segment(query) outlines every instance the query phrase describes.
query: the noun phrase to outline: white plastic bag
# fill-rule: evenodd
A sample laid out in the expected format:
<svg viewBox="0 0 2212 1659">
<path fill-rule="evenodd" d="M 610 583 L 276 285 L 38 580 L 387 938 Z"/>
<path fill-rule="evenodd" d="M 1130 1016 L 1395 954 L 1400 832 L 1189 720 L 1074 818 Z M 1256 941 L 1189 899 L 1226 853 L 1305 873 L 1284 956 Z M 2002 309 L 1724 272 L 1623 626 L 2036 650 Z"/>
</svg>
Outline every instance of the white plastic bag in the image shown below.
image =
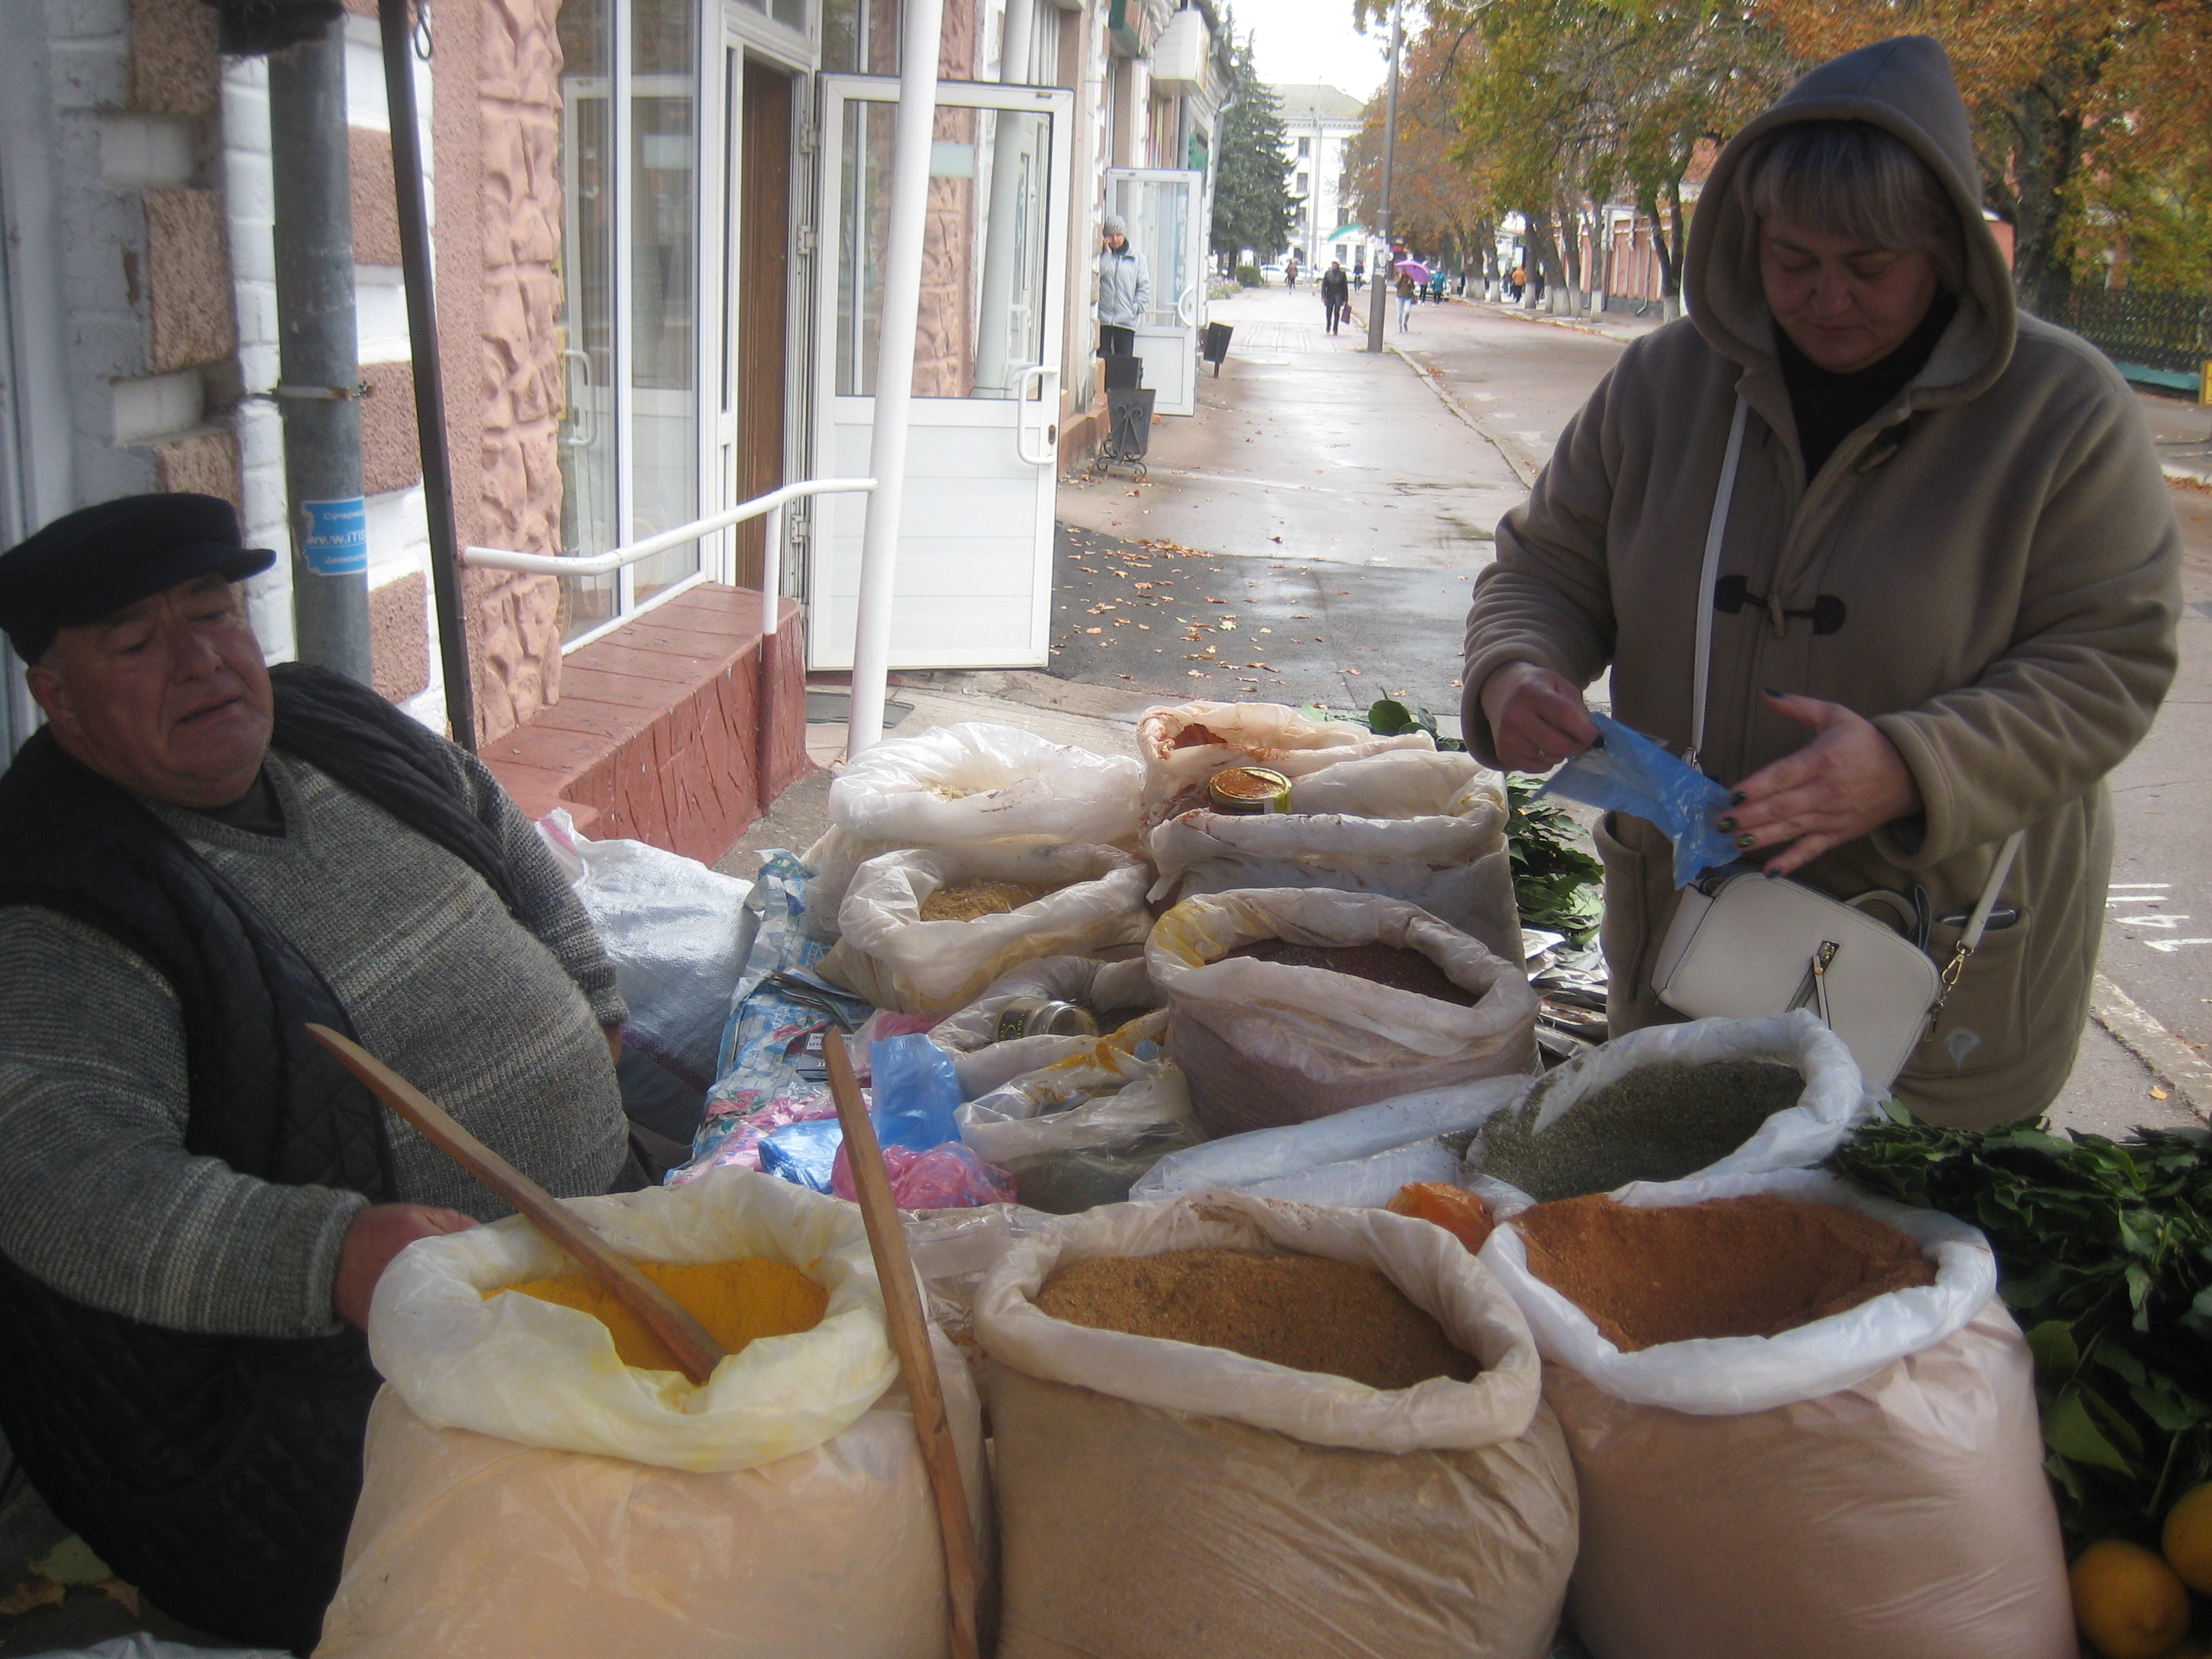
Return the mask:
<svg viewBox="0 0 2212 1659">
<path fill-rule="evenodd" d="M 1143 763 L 1145 819 L 1149 825 L 1206 803 L 1202 786 L 1214 772 L 1233 765 L 1256 764 L 1294 779 L 1339 763 L 1395 750 L 1435 750 L 1434 738 L 1422 730 L 1383 738 L 1350 722 L 1316 722 L 1285 704 L 1201 702 L 1149 710 L 1139 723 L 1136 744 Z"/>
<path fill-rule="evenodd" d="M 368 1328 L 373 1359 L 385 1379 L 428 1428 L 463 1428 L 525 1443 L 702 1473 L 747 1469 L 813 1449 L 852 1425 L 892 1383 L 896 1369 L 885 1332 L 882 1291 L 857 1209 L 788 1182 L 741 1170 L 717 1170 L 689 1184 L 568 1202 L 616 1250 L 638 1259 L 702 1263 L 759 1255 L 799 1268 L 829 1292 L 823 1318 L 811 1332 L 759 1340 L 722 1361 L 708 1383 L 696 1389 L 678 1373 L 634 1370 L 620 1363 L 606 1326 L 588 1314 L 531 1297 L 489 1292 L 574 1267 L 551 1240 L 520 1218 L 419 1243 L 398 1255 L 377 1284 Z"/>
<path fill-rule="evenodd" d="M 1162 1010 L 1143 1018 L 1104 1038 L 1082 1040 L 1079 1050 L 959 1106 L 954 1113 L 963 1142 L 988 1162 L 1004 1165 L 1011 1159 L 1045 1152 L 1103 1146 L 1190 1121 L 1191 1104 L 1182 1073 L 1159 1048 L 1169 1020 Z"/>
<path fill-rule="evenodd" d="M 1236 1188 L 1253 1197 L 1358 1208 L 1387 1206 L 1405 1184 L 1418 1182 L 1456 1184 L 1460 1170 L 1460 1154 L 1432 1138 L 1356 1158 L 1336 1161 L 1300 1171 L 1246 1184 Z"/>
<path fill-rule="evenodd" d="M 973 1000 L 1007 970 L 1035 957 L 1089 951 L 1140 942 L 1151 926 L 1144 899 L 1147 872 L 1133 857 L 1109 846 L 994 842 L 884 854 L 860 866 L 840 909 L 841 939 L 817 967 L 817 973 L 883 1006 L 910 1012 L 951 1013 Z M 938 889 L 978 878 L 1048 889 L 1043 897 L 1013 910 L 969 921 L 921 921 L 921 906 Z"/>
<path fill-rule="evenodd" d="M 629 840 L 592 841 L 576 832 L 568 812 L 557 809 L 537 826 L 562 865 L 617 973 L 617 986 L 629 1008 L 618 1070 L 626 1111 L 635 1120 L 672 1139 L 688 1143 L 703 1109 L 705 1091 L 712 1084 L 738 979 L 751 945 L 759 918 L 745 906 L 751 884 L 649 844 Z"/>
<path fill-rule="evenodd" d="M 963 721 L 881 742 L 849 763 L 830 786 L 830 829 L 802 857 L 815 875 L 809 920 L 812 937 L 836 939 L 841 903 L 860 865 L 886 852 L 920 847 L 959 846 L 986 840 L 1031 840 L 1080 844 L 1133 844 L 1139 830 L 1142 769 L 1130 757 L 1102 756 L 1010 726 Z"/>
<path fill-rule="evenodd" d="M 1899 1291 L 1779 1335 L 1687 1340 L 1622 1353 L 1567 1299 L 1529 1273 L 1518 1231 L 1501 1224 L 1479 1254 L 1522 1308 L 1546 1360 L 1546 1389 L 1572 1445 L 1583 1500 L 1583 1545 L 1568 1604 L 1572 1622 L 1596 1659 L 1709 1659 L 1713 1654 L 1789 1654 L 1792 1659 L 2074 1659 L 2076 1650 L 2057 1516 L 2045 1477 L 2031 1355 L 2015 1322 L 1994 1296 L 1995 1260 L 1978 1232 L 1949 1218 L 1880 1200 L 1821 1172 L 1787 1170 L 1628 1186 L 1612 1196 L 1632 1206 L 1670 1206 L 1754 1194 L 1841 1206 L 1873 1217 L 1919 1241 L 1937 1266 L 1934 1285 Z"/>
<path fill-rule="evenodd" d="M 1413 1653 L 1492 1659 L 1539 1659 L 1547 1653 L 1576 1544 L 1576 1494 L 1523 1325 L 1474 1259 L 1441 1228 L 1383 1212 L 1267 1203 L 1218 1191 L 1161 1204 L 1109 1206 L 1042 1226 L 1014 1243 L 986 1279 L 975 1303 L 975 1331 L 990 1357 L 1004 1588 L 1000 1659 L 1398 1659 Z M 1057 1267 L 1088 1258 L 1207 1248 L 1291 1251 L 1355 1262 L 1379 1270 L 1485 1366 L 1469 1383 L 1438 1378 L 1394 1393 L 1205 1347 L 1081 1327 L 1043 1316 L 1030 1299 Z"/>
<path fill-rule="evenodd" d="M 1319 889 L 1244 890 L 1187 899 L 1160 918 L 1146 946 L 1147 968 L 1174 1013 L 1170 1044 L 1188 1077 L 1198 1118 L 1211 1133 L 1224 1134 L 1318 1117 L 1393 1097 L 1528 1071 L 1534 1063 L 1536 1000 L 1519 963 L 1504 961 L 1473 939 L 1401 900 Z M 1272 937 L 1327 947 L 1379 944 L 1419 951 L 1479 1000 L 1465 1007 L 1315 969 L 1247 958 L 1218 960 L 1237 946 Z"/>
<path fill-rule="evenodd" d="M 1454 1088 L 1398 1097 L 1308 1121 L 1246 1132 L 1176 1152 L 1161 1160 L 1133 1189 L 1132 1199 L 1148 1200 L 1212 1186 L 1250 1189 L 1257 1184 L 1286 1179 L 1327 1166 L 1358 1161 L 1404 1146 L 1475 1128 L 1496 1114 L 1516 1107 L 1535 1080 L 1525 1075 L 1512 1075 Z"/>
<path fill-rule="evenodd" d="M 1852 1131 L 1872 1115 L 1876 1105 L 1844 1043 L 1808 1010 L 1749 1020 L 1715 1018 L 1645 1027 L 1588 1050 L 1538 1079 L 1516 1110 L 1540 1137 L 1590 1097 L 1644 1068 L 1657 1066 L 1699 1066 L 1733 1062 L 1769 1062 L 1790 1067 L 1803 1078 L 1803 1088 L 1795 1105 L 1772 1113 L 1734 1151 L 1695 1171 L 1698 1176 L 1725 1176 L 1815 1166 L 1827 1158 Z M 1485 1192 L 1526 1203 L 1529 1197 L 1486 1172 Z M 1480 1146 L 1470 1152 L 1470 1165 L 1480 1164 Z"/>
<path fill-rule="evenodd" d="M 1156 1008 L 1163 998 L 1151 982 L 1141 957 L 1112 963 L 1078 956 L 1056 956 L 1025 962 L 994 980 L 976 1000 L 931 1029 L 931 1041 L 959 1054 L 996 1043 L 999 1013 L 1007 1004 L 1022 998 L 1073 1001 L 1102 1016 L 1121 1010 Z"/>
</svg>

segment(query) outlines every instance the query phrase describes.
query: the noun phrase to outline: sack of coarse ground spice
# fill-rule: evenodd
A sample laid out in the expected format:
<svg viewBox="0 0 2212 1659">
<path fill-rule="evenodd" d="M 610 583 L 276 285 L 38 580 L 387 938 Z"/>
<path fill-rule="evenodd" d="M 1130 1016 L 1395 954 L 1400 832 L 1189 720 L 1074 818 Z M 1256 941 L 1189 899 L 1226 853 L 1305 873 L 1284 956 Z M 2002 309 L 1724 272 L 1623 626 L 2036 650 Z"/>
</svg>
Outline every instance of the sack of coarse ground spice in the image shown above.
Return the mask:
<svg viewBox="0 0 2212 1659">
<path fill-rule="evenodd" d="M 1787 1655 L 1795 1659 L 2075 1659 L 2077 1651 L 2058 1522 L 2045 1479 L 2032 1358 L 2018 1328 L 1995 1294 L 1995 1261 L 1978 1232 L 1949 1218 L 1877 1200 L 1825 1173 L 1788 1171 L 1625 1187 L 1611 1197 L 1632 1207 L 1667 1207 L 1755 1194 L 1852 1209 L 1913 1238 L 1936 1267 L 1933 1285 L 1893 1291 L 1778 1335 L 1676 1340 L 1624 1352 L 1579 1308 L 1529 1271 L 1524 1243 L 1510 1224 L 1496 1230 L 1480 1255 L 1522 1306 L 1545 1358 L 1545 1392 L 1568 1436 L 1582 1496 L 1582 1547 L 1568 1601 L 1571 1620 L 1596 1659 L 1710 1659 L 1721 1655 Z"/>
<path fill-rule="evenodd" d="M 1155 1204 L 1110 1206 L 1044 1226 L 1017 1242 L 986 1278 L 975 1305 L 975 1334 L 989 1357 L 1004 1596 L 999 1659 L 1394 1659 L 1446 1653 L 1456 1659 L 1536 1659 L 1547 1652 L 1577 1543 L 1576 1492 L 1557 1426 L 1539 1398 L 1537 1359 L 1524 1323 L 1486 1271 L 1443 1229 L 1381 1211 L 1317 1208 L 1212 1192 Z M 1093 1258 L 1220 1249 L 1322 1256 L 1376 1268 L 1483 1367 L 1470 1382 L 1438 1378 L 1392 1392 L 1200 1346 L 1088 1328 L 1046 1316 L 1031 1300 L 1058 1268 Z"/>
<path fill-rule="evenodd" d="M 1209 1134 L 1224 1135 L 1315 1119 L 1377 1101 L 1531 1070 L 1537 1002 L 1521 963 L 1502 960 L 1476 940 L 1410 903 L 1379 896 L 1314 889 L 1249 889 L 1188 898 L 1161 916 L 1146 945 L 1146 968 L 1172 1010 L 1169 1050 L 1187 1076 L 1195 1114 Z M 1231 956 L 1239 947 L 1274 939 L 1327 949 L 1407 951 L 1423 957 L 1472 1000 L 1468 1006 L 1320 968 Z"/>
<path fill-rule="evenodd" d="M 1425 730 L 1380 737 L 1359 724 L 1313 720 L 1290 706 L 1267 703 L 1226 703 L 1204 701 L 1147 711 L 1138 726 L 1137 745 L 1144 769 L 1143 795 L 1146 826 L 1208 805 L 1204 785 L 1212 774 L 1227 767 L 1257 764 L 1294 780 L 1339 763 L 1399 750 L 1435 750 L 1435 738 Z"/>
</svg>

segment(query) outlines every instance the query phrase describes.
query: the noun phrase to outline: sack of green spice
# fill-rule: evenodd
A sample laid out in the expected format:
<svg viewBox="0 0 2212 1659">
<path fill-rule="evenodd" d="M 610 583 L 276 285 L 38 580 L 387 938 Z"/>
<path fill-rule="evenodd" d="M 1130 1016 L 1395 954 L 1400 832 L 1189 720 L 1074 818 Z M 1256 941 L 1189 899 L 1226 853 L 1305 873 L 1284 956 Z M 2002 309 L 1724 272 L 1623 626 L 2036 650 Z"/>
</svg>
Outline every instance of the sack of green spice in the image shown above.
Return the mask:
<svg viewBox="0 0 2212 1659">
<path fill-rule="evenodd" d="M 1699 1174 L 1728 1175 L 1813 1166 L 1829 1156 L 1875 1109 L 1846 1047 L 1809 1012 L 1753 1020 L 1711 1019 L 1646 1027 L 1592 1049 L 1541 1078 L 1517 1108 L 1487 1120 L 1468 1151 L 1467 1167 L 1486 1192 L 1547 1201 L 1613 1189 L 1632 1182 L 1665 1182 Z"/>
</svg>

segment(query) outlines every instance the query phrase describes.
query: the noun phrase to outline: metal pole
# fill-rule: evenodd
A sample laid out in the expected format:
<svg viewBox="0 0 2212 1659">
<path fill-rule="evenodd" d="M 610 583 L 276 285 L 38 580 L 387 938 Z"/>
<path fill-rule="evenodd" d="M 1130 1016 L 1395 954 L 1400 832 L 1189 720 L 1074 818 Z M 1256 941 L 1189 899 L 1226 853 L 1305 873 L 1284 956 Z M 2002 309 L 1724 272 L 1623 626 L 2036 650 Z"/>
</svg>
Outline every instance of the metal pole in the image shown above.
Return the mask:
<svg viewBox="0 0 2212 1659">
<path fill-rule="evenodd" d="M 1375 285 L 1371 296 L 1366 350 L 1382 353 L 1383 345 L 1392 220 L 1392 200 L 1396 112 L 1401 34 L 1400 0 L 1393 0 L 1391 16 L 1390 58 L 1386 101 L 1385 148 L 1382 161 L 1382 198 L 1376 232 L 1383 246 L 1378 257 L 1379 267 L 1371 273 Z"/>
<path fill-rule="evenodd" d="M 380 18 L 428 542 L 429 562 L 449 731 L 454 742 L 473 754 L 476 747 L 476 726 L 456 532 L 420 129 L 416 98 L 407 0 L 380 0 Z"/>
<path fill-rule="evenodd" d="M 284 437 L 286 480 L 292 515 L 294 603 L 298 657 L 370 684 L 366 522 L 362 483 L 358 346 L 356 317 L 343 23 L 315 39 L 271 54 L 268 61 L 274 215 L 275 280 L 280 337 L 279 404 Z"/>
<path fill-rule="evenodd" d="M 881 739 L 903 491 L 933 128 L 943 0 L 907 0 L 901 56 L 900 99 L 895 127 L 884 283 L 874 388 L 870 470 L 878 484 L 868 502 L 862 538 L 848 755 L 855 756 Z"/>
</svg>

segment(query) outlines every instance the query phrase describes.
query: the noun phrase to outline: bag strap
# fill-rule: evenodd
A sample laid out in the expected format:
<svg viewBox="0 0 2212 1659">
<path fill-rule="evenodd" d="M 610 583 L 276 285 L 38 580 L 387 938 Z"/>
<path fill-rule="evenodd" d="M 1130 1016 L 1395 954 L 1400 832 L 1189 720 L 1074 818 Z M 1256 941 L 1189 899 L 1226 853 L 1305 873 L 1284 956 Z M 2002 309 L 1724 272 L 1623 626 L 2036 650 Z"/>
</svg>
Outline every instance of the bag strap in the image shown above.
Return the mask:
<svg viewBox="0 0 2212 1659">
<path fill-rule="evenodd" d="M 1705 734 L 1711 670 L 1711 656 L 1714 613 L 1713 595 L 1726 526 L 1738 471 L 1747 416 L 1747 405 L 1739 395 L 1736 402 L 1705 543 L 1697 599 L 1691 742 L 1683 759 L 1693 769 L 1698 769 Z"/>
<path fill-rule="evenodd" d="M 1942 972 L 1942 990 L 1929 1016 L 1931 1031 L 1936 1014 L 1940 1013 L 1963 973 L 1966 961 L 1978 947 L 1990 917 L 2015 860 L 2024 838 L 2025 830 L 2016 830 L 2008 837 L 1998 852 L 1984 889 L 1949 961 Z"/>
</svg>

